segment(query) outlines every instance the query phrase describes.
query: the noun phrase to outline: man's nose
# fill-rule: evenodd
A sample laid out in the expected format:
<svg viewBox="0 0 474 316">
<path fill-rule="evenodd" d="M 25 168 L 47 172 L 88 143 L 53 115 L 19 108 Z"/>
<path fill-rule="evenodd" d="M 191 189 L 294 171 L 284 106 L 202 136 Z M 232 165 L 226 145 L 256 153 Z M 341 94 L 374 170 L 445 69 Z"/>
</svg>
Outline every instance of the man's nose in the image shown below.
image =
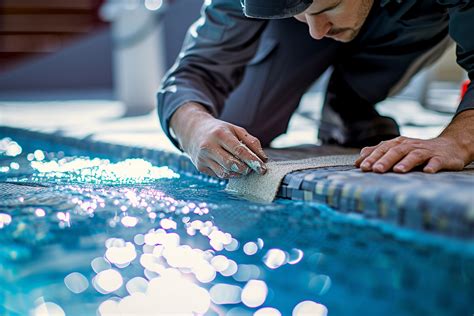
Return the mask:
<svg viewBox="0 0 474 316">
<path fill-rule="evenodd" d="M 331 29 L 332 25 L 325 17 L 321 15 L 322 16 L 317 16 L 307 17 L 307 21 L 309 26 L 309 31 L 312 38 L 319 40 L 323 38 L 324 38 Z"/>
</svg>

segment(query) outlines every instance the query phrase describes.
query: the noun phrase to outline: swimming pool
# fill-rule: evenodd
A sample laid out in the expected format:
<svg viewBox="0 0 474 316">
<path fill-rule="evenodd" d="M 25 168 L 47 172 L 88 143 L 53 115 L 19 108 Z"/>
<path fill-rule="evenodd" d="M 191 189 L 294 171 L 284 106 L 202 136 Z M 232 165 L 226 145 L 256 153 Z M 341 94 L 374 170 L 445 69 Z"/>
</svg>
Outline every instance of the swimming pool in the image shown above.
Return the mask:
<svg viewBox="0 0 474 316">
<path fill-rule="evenodd" d="M 474 247 L 472 241 L 449 238 L 372 222 L 360 216 L 339 213 L 324 204 L 279 200 L 270 204 L 253 203 L 225 192 L 223 182 L 170 169 L 157 163 L 162 158 L 150 159 L 132 152 L 129 157 L 99 156 L 67 144 L 51 144 L 35 139 L 20 138 L 8 140 L 1 134 L 4 149 L 0 156 L 0 303 L 0 315 L 43 315 L 46 310 L 52 315 L 150 315 L 171 313 L 217 315 L 425 315 L 471 315 L 474 311 Z"/>
</svg>

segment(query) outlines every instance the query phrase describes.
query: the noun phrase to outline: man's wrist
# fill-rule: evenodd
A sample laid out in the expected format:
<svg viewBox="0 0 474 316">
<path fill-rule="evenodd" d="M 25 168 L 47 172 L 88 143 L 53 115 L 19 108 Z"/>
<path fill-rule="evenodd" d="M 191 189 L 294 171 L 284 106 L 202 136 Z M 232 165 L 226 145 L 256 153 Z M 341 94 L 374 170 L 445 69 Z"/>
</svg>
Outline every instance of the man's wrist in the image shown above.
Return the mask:
<svg viewBox="0 0 474 316">
<path fill-rule="evenodd" d="M 458 114 L 444 130 L 439 137 L 443 138 L 447 138 L 452 140 L 456 142 L 463 150 L 467 154 L 468 158 L 467 157 L 468 162 L 474 161 L 474 109 L 470 109 L 462 112 Z"/>
<path fill-rule="evenodd" d="M 206 117 L 209 118 L 214 118 L 209 112 L 203 105 L 193 102 L 188 102 L 179 107 L 171 117 L 169 125 L 170 135 L 175 139 L 181 144 L 181 139 L 183 135 L 187 135 L 187 129 L 193 128 L 193 122 L 198 118 L 202 119 Z"/>
</svg>

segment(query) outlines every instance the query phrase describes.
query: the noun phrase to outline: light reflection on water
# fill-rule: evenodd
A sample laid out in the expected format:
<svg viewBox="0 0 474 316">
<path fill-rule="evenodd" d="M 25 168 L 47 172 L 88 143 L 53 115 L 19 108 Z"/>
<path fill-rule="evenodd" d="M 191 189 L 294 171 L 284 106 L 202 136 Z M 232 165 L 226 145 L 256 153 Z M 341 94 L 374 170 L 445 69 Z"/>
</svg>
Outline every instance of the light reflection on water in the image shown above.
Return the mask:
<svg viewBox="0 0 474 316">
<path fill-rule="evenodd" d="M 3 138 L 1 139 L 0 140 L 0 156 L 15 157 L 21 154 L 22 152 L 22 147 L 16 142 L 10 138 Z"/>
<path fill-rule="evenodd" d="M 343 220 L 324 206 L 282 201 L 274 204 L 256 204 L 228 195 L 219 183 L 208 183 L 175 174 L 167 168 L 158 167 L 142 160 L 113 161 L 102 159 L 54 157 L 40 150 L 14 158 L 19 168 L 0 175 L 0 182 L 39 183 L 47 187 L 19 194 L 4 195 L 0 201 L 0 240 L 3 247 L 0 251 L 0 281 L 4 284 L 2 306 L 5 310 L 42 316 L 46 311 L 51 315 L 155 315 L 169 313 L 219 315 L 327 315 L 355 314 L 378 315 L 387 310 L 406 315 L 454 315 L 468 310 L 474 291 L 474 254 L 452 253 L 439 246 L 403 239 L 359 221 Z M 3 158 L 0 165 L 10 166 L 13 158 Z"/>
<path fill-rule="evenodd" d="M 39 155 L 35 153 L 36 160 L 31 161 L 31 167 L 38 172 L 38 178 L 51 179 L 58 181 L 64 180 L 69 182 L 73 181 L 75 182 L 99 184 L 143 184 L 152 182 L 161 179 L 179 178 L 180 176 L 167 167 L 155 167 L 149 162 L 142 159 L 127 159 L 116 163 L 112 163 L 108 160 L 96 158 L 92 159 L 86 158 L 73 158 L 71 159 L 65 158 L 58 160 L 44 161 L 44 154 Z"/>
</svg>

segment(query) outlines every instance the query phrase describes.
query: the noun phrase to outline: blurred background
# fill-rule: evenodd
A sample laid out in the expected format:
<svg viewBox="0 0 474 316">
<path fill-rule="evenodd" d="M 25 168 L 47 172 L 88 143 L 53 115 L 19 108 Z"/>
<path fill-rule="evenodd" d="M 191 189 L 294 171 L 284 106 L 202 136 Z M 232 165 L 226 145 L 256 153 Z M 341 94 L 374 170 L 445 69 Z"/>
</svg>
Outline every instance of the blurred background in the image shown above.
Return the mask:
<svg viewBox="0 0 474 316">
<path fill-rule="evenodd" d="M 114 100 L 120 102 L 124 116 L 137 116 L 149 113 L 155 109 L 155 96 L 160 80 L 164 73 L 174 62 L 180 49 L 184 35 L 190 24 L 198 18 L 202 4 L 200 0 L 0 0 L 0 100 L 4 105 L 6 101 L 32 101 L 92 99 Z M 436 65 L 420 74 L 411 83 L 395 100 L 414 101 L 423 108 L 445 113 L 453 113 L 459 103 L 461 83 L 468 77 L 455 61 L 455 50 L 453 46 Z M 308 92 L 314 95 L 320 93 L 324 87 L 326 75 Z M 317 111 L 317 107 L 302 106 L 299 110 L 305 117 L 317 119 L 318 115 L 308 115 L 308 111 Z M 413 116 L 408 112 L 407 117 Z"/>
<path fill-rule="evenodd" d="M 190 24 L 198 18 L 202 1 L 196 0 L 173 1 L 151 0 L 20 0 L 1 0 L 0 5 L 0 99 L 23 98 L 64 98 L 82 95 L 123 98 L 132 106 L 144 107 L 135 111 L 142 112 L 150 109 L 150 104 L 145 106 L 142 95 L 149 86 L 153 86 L 153 90 L 148 102 L 153 102 L 159 80 L 165 70 L 171 66 L 179 51 L 185 33 Z"/>
</svg>

